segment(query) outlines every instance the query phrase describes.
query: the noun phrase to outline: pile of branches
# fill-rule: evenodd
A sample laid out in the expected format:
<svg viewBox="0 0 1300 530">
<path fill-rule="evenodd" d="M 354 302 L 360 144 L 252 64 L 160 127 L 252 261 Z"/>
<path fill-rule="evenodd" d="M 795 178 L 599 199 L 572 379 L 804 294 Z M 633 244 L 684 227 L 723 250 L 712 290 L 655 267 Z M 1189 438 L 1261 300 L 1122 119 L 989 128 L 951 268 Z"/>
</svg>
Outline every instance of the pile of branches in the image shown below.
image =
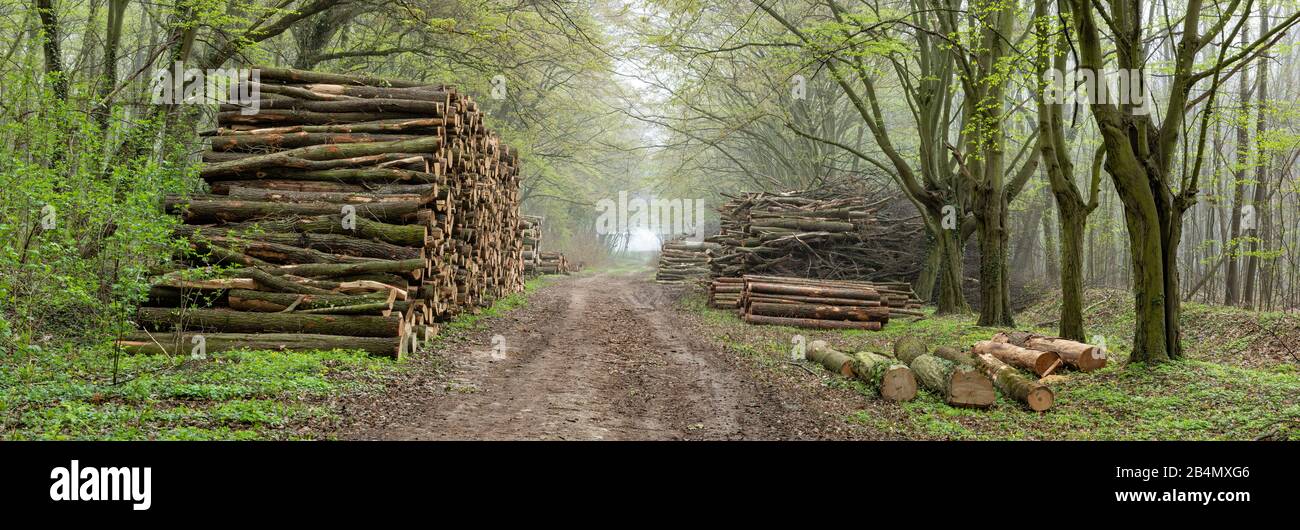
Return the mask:
<svg viewBox="0 0 1300 530">
<path fill-rule="evenodd" d="M 893 197 L 873 200 L 865 196 L 822 190 L 780 193 L 754 192 L 732 197 L 720 207 L 720 233 L 706 240 L 723 246 L 712 255 L 710 266 L 713 277 L 739 277 L 749 273 L 814 278 L 895 281 L 912 281 L 920 272 L 924 255 L 924 227 L 916 216 L 908 213 L 910 209 Z"/>
<path fill-rule="evenodd" d="M 688 240 L 668 240 L 663 243 L 660 250 L 656 275 L 656 281 L 663 283 L 680 283 L 691 278 L 707 276 L 710 272 L 709 265 L 709 251 L 719 251 L 722 247 L 716 243 L 686 241 Z"/>
<path fill-rule="evenodd" d="M 185 220 L 176 233 L 191 243 L 174 270 L 155 278 L 148 305 L 139 309 L 136 321 L 142 329 L 120 341 L 126 349 L 139 352 L 189 352 L 198 341 L 210 352 L 243 347 L 261 349 L 359 349 L 397 358 L 434 338 L 440 321 L 523 288 L 518 155 L 483 125 L 483 114 L 469 97 L 451 87 L 263 67 L 261 73 L 259 111 L 245 115 L 237 105 L 223 105 L 200 174 L 210 187 L 210 194 L 167 197 L 165 208 Z"/>
</svg>

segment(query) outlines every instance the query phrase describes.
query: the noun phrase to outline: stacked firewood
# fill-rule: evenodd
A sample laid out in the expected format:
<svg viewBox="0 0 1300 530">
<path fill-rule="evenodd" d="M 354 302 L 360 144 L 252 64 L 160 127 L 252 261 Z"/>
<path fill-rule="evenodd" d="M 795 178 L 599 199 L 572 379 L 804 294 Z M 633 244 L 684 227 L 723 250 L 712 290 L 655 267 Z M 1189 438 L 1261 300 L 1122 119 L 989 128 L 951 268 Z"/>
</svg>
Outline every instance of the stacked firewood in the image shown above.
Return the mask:
<svg viewBox="0 0 1300 530">
<path fill-rule="evenodd" d="M 713 254 L 710 265 L 714 277 L 737 277 L 747 274 L 764 274 L 839 279 L 882 280 L 912 280 L 921 270 L 924 246 L 923 227 L 919 221 L 896 208 L 896 199 L 890 198 L 872 201 L 862 196 L 841 196 L 832 191 L 779 193 L 754 192 L 732 198 L 720 207 L 720 233 L 706 239 L 723 246 Z"/>
<path fill-rule="evenodd" d="M 709 272 L 709 259 L 708 251 L 713 250 L 718 250 L 722 247 L 715 243 L 689 241 L 685 240 L 670 240 L 663 243 L 660 251 L 656 276 L 657 281 L 663 283 L 680 283 L 691 278 L 707 276 Z"/>
<path fill-rule="evenodd" d="M 740 279 L 716 278 L 710 287 L 709 306 L 721 308 L 738 308 L 745 322 L 822 329 L 855 329 L 878 330 L 892 317 L 909 316 L 924 316 L 919 310 L 922 303 L 905 283 L 828 280 L 756 275 L 747 275 Z"/>
<path fill-rule="evenodd" d="M 542 236 L 543 216 L 530 216 L 524 215 L 521 219 L 521 234 L 523 245 L 524 274 L 533 275 L 539 274 L 538 269 L 541 263 L 540 241 Z"/>
<path fill-rule="evenodd" d="M 397 358 L 435 336 L 438 322 L 522 289 L 523 244 L 519 205 L 519 159 L 484 123 L 483 114 L 469 97 L 451 87 L 263 67 L 261 72 L 259 112 L 245 114 L 235 105 L 222 105 L 200 175 L 211 188 L 208 194 L 167 198 L 165 208 L 186 222 L 176 230 L 191 246 L 175 270 L 156 278 L 146 307 L 139 308 L 136 321 L 143 329 L 120 342 L 126 349 L 145 352 L 190 352 L 198 342 L 209 352 L 231 349 L 357 349 Z"/>
<path fill-rule="evenodd" d="M 572 271 L 569 264 L 562 252 L 540 252 L 540 262 L 537 268 L 538 273 L 543 274 L 568 274 Z"/>
</svg>

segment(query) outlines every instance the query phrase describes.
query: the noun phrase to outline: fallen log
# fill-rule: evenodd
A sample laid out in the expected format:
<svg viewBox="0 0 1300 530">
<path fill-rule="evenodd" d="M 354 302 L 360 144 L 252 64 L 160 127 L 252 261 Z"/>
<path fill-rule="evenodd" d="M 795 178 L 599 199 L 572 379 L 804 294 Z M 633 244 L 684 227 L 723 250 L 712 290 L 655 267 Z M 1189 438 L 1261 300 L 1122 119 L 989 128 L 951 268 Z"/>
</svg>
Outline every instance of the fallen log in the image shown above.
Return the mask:
<svg viewBox="0 0 1300 530">
<path fill-rule="evenodd" d="M 751 302 L 747 307 L 748 311 L 754 315 L 807 319 L 873 322 L 887 323 L 889 317 L 888 308 L 793 304 L 757 302 Z"/>
<path fill-rule="evenodd" d="M 880 330 L 882 326 L 880 322 L 866 322 L 810 319 L 804 318 L 791 318 L 746 314 L 743 318 L 748 323 L 785 326 L 818 329 L 856 329 L 876 331 Z"/>
<path fill-rule="evenodd" d="M 999 333 L 992 339 L 996 342 L 1008 343 L 1021 347 L 1035 350 L 1055 353 L 1067 364 L 1083 372 L 1090 372 L 1104 367 L 1108 361 L 1104 348 L 1061 338 L 1049 337 L 1018 331 L 1009 333 Z"/>
<path fill-rule="evenodd" d="M 825 341 L 817 340 L 809 343 L 806 351 L 814 355 L 828 355 L 837 354 L 850 358 L 852 362 L 852 371 L 855 376 L 866 383 L 882 397 L 892 401 L 909 401 L 915 397 L 917 389 L 916 380 L 909 368 L 889 358 L 869 352 L 859 352 L 850 357 L 829 347 Z"/>
<path fill-rule="evenodd" d="M 138 354 L 190 355 L 196 353 L 195 348 L 202 342 L 204 353 L 210 354 L 240 350 L 301 351 L 316 350 L 359 350 L 372 355 L 396 359 L 400 357 L 401 337 L 361 337 L 296 333 L 288 334 L 264 333 L 153 333 L 137 331 L 124 335 L 117 343 L 125 353 Z M 201 341 L 196 341 L 195 337 L 201 337 Z"/>
<path fill-rule="evenodd" d="M 973 408 L 988 408 L 996 401 L 992 380 L 971 366 L 958 364 L 943 358 L 927 353 L 928 346 L 923 341 L 914 337 L 903 337 L 894 343 L 895 358 L 909 366 L 922 386 L 941 396 L 950 406 Z"/>
<path fill-rule="evenodd" d="M 981 341 L 975 344 L 973 351 L 977 354 L 989 354 L 1006 363 L 1033 372 L 1041 378 L 1051 374 L 1062 364 L 1058 355 L 1054 353 L 1028 349 L 1010 344 L 991 341 Z"/>
<path fill-rule="evenodd" d="M 147 328 L 168 331 L 174 326 L 184 326 L 189 330 L 204 330 L 218 332 L 251 333 L 266 332 L 302 333 L 364 337 L 393 337 L 401 335 L 403 320 L 401 316 L 352 316 L 306 315 L 290 313 L 258 313 L 218 309 L 186 309 L 141 307 L 137 312 L 137 323 Z"/>
<path fill-rule="evenodd" d="M 846 377 L 854 377 L 853 364 L 853 359 L 847 355 L 827 347 L 825 341 L 814 341 L 810 346 L 805 349 L 805 358 L 821 365 L 828 370 L 839 374 Z"/>
<path fill-rule="evenodd" d="M 1019 371 L 988 354 L 973 354 L 946 347 L 940 347 L 935 350 L 934 355 L 958 364 L 976 367 L 988 377 L 1003 394 L 1024 404 L 1032 410 L 1039 412 L 1049 410 L 1054 402 L 1054 392 L 1048 387 L 1038 382 L 1025 377 Z"/>
</svg>

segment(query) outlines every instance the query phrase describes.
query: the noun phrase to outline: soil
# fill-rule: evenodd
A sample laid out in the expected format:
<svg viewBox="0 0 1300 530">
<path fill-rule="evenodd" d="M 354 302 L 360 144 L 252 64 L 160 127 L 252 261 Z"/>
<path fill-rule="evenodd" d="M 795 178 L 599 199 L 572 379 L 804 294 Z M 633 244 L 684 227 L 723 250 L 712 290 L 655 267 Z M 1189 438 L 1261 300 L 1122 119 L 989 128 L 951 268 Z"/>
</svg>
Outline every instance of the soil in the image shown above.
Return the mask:
<svg viewBox="0 0 1300 530">
<path fill-rule="evenodd" d="M 530 294 L 526 304 L 502 316 L 484 319 L 483 328 L 446 341 L 423 362 L 414 362 L 414 372 L 381 393 L 344 404 L 343 430 L 335 435 L 342 439 L 419 440 L 682 440 L 877 438 L 882 436 L 846 422 L 848 410 L 819 399 L 807 386 L 821 386 L 820 377 L 794 368 L 777 372 L 746 361 L 702 334 L 691 313 L 678 309 L 677 299 L 684 287 L 658 285 L 642 274 L 599 273 L 554 279 Z"/>
</svg>

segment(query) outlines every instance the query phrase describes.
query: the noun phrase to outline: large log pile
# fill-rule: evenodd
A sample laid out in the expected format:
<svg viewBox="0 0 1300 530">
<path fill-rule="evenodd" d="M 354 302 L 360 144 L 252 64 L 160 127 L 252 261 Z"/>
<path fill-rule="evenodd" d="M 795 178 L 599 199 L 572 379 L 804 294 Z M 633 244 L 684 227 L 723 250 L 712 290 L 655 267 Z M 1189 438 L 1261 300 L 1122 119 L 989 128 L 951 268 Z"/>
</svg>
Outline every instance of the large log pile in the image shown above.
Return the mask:
<svg viewBox="0 0 1300 530">
<path fill-rule="evenodd" d="M 709 274 L 709 251 L 720 250 L 721 246 L 715 243 L 689 241 L 685 240 L 670 240 L 663 243 L 660 251 L 656 275 L 656 281 L 663 283 L 680 283 L 688 279 L 706 276 Z"/>
<path fill-rule="evenodd" d="M 737 308 L 745 322 L 822 329 L 855 329 L 878 330 L 893 317 L 923 315 L 917 309 L 921 304 L 906 283 L 827 280 L 758 275 L 747 275 L 740 279 L 716 278 L 710 287 L 709 306 L 723 308 Z"/>
<path fill-rule="evenodd" d="M 893 198 L 873 201 L 861 196 L 843 196 L 832 191 L 779 193 L 754 192 L 732 198 L 720 207 L 720 233 L 706 239 L 723 247 L 712 253 L 710 265 L 713 277 L 736 277 L 753 274 L 881 281 L 912 281 L 920 271 L 925 247 L 922 224 L 897 206 Z"/>
<path fill-rule="evenodd" d="M 451 87 L 263 67 L 261 72 L 259 112 L 244 115 L 236 105 L 222 105 L 200 175 L 210 187 L 209 194 L 167 198 L 165 208 L 185 221 L 178 231 L 192 246 L 179 262 L 188 268 L 157 277 L 147 306 L 139 309 L 136 321 L 143 329 L 120 342 L 130 351 L 188 353 L 199 336 L 209 352 L 238 348 L 295 349 L 348 348 L 397 357 L 435 336 L 437 324 L 460 312 L 522 289 L 524 235 L 519 212 L 519 159 L 486 125 L 473 99 Z"/>
</svg>

